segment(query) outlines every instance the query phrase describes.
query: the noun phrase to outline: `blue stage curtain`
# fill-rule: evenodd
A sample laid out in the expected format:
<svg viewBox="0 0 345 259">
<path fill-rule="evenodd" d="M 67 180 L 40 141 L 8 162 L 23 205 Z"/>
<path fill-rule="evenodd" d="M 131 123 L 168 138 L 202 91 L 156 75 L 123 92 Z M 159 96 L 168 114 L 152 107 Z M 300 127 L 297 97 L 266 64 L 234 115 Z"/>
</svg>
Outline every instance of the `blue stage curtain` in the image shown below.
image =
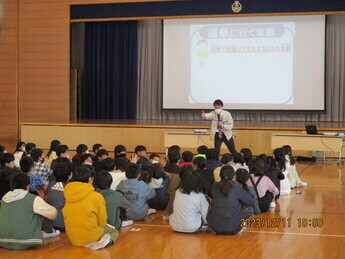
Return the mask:
<svg viewBox="0 0 345 259">
<path fill-rule="evenodd" d="M 137 35 L 138 25 L 137 21 L 126 21 L 124 22 L 86 22 L 85 28 L 84 84 L 82 90 L 82 119 L 136 119 L 137 87 L 138 56 L 137 45 L 138 37 Z"/>
</svg>

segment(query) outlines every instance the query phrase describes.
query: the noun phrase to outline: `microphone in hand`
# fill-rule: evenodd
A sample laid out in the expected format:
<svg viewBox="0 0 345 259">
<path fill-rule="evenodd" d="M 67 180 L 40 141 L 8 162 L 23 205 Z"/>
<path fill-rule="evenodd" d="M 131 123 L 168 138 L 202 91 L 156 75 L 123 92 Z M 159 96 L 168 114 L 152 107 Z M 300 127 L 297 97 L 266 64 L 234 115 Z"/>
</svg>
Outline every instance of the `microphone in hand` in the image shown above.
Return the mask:
<svg viewBox="0 0 345 259">
<path fill-rule="evenodd" d="M 218 126 L 218 127 L 222 128 L 223 126 L 223 124 L 221 120 L 221 115 L 219 114 L 217 114 Z"/>
</svg>

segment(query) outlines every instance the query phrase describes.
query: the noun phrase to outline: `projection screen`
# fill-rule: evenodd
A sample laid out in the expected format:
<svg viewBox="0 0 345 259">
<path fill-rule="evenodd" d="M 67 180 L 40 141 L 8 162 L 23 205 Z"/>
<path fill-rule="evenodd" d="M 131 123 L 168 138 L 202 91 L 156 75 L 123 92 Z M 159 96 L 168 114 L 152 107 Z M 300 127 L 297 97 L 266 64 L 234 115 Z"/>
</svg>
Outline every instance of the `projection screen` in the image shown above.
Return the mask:
<svg viewBox="0 0 345 259">
<path fill-rule="evenodd" d="M 325 54 L 325 16 L 313 15 L 315 16 L 282 16 L 260 17 L 181 19 L 164 20 L 163 73 L 163 109 L 203 109 L 212 108 L 212 104 L 215 99 L 221 99 L 227 109 L 242 110 L 311 110 L 320 111 L 325 109 L 325 88 L 324 84 Z"/>
</svg>

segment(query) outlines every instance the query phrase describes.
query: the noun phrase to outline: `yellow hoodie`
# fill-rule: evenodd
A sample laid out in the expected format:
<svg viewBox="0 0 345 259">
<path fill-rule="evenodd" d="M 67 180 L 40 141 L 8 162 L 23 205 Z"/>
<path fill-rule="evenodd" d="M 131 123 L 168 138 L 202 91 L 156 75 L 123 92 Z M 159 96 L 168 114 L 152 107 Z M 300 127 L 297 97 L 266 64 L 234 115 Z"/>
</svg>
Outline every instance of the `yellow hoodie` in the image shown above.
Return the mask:
<svg viewBox="0 0 345 259">
<path fill-rule="evenodd" d="M 103 197 L 100 193 L 95 192 L 93 187 L 91 184 L 79 182 L 71 182 L 66 185 L 64 192 L 64 194 L 66 201 L 63 211 L 66 233 L 73 245 L 78 246 L 84 246 L 91 242 L 98 241 L 101 237 L 103 235 L 107 220 L 107 215 L 105 201 Z"/>
</svg>

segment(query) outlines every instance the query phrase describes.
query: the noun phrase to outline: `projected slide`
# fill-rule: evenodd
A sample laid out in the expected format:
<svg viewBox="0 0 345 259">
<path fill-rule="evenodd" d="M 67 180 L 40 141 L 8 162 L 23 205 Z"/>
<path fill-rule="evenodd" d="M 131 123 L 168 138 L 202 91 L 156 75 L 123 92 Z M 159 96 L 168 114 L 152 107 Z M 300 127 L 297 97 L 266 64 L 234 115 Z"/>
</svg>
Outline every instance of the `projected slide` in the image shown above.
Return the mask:
<svg viewBox="0 0 345 259">
<path fill-rule="evenodd" d="M 214 99 L 220 99 L 224 102 L 226 110 L 324 110 L 325 104 L 325 16 L 319 15 L 304 16 L 241 17 L 181 19 L 164 20 L 163 47 L 163 109 L 211 109 Z"/>
<path fill-rule="evenodd" d="M 220 93 L 227 93 L 222 96 L 222 102 L 248 104 L 256 103 L 269 104 L 293 104 L 293 84 L 292 80 L 293 74 L 294 23 L 238 24 L 224 25 L 220 24 L 210 25 L 190 25 L 191 49 L 191 77 L 190 102 L 203 103 L 219 98 Z"/>
</svg>

